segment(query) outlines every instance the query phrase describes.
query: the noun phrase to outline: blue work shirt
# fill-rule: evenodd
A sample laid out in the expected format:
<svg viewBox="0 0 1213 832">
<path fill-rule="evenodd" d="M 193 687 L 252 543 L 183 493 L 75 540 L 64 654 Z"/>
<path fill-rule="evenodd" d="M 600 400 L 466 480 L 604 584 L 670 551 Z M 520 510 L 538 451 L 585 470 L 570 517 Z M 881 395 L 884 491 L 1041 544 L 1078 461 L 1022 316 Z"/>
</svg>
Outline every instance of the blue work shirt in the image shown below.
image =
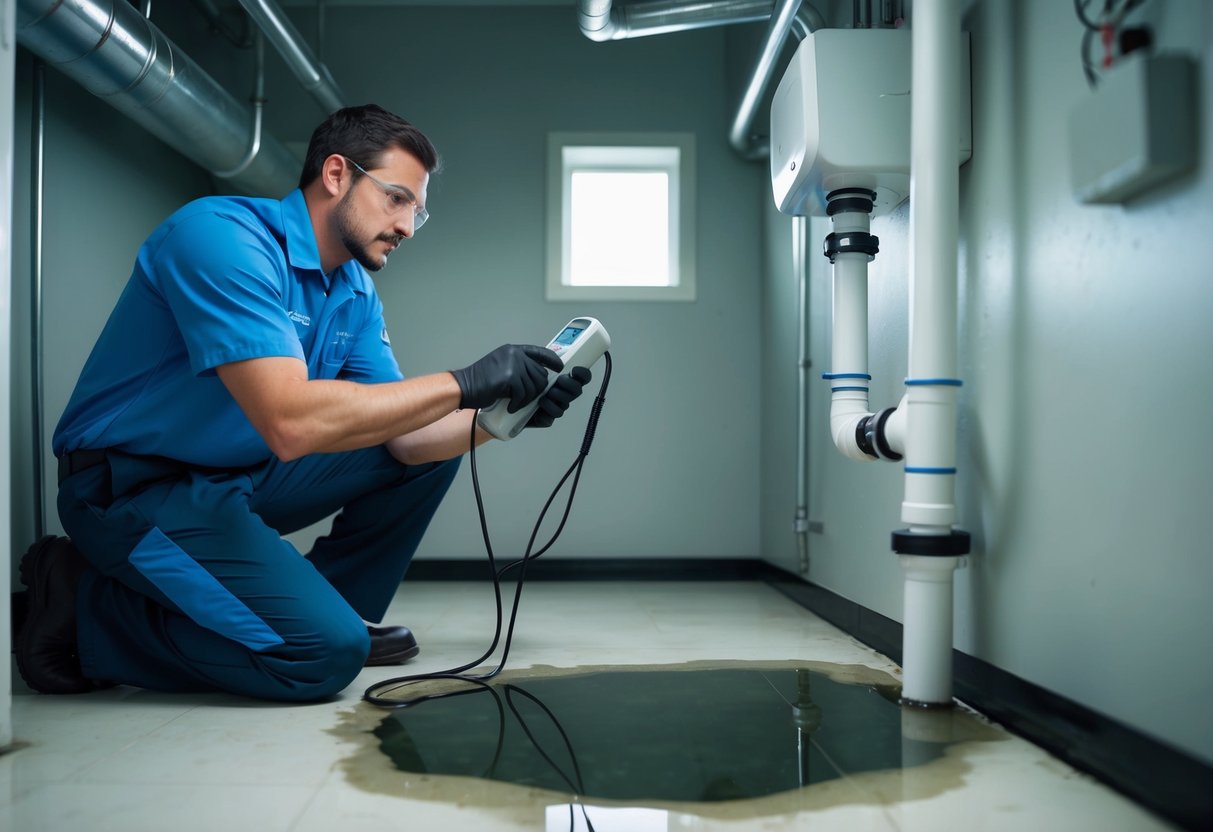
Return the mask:
<svg viewBox="0 0 1213 832">
<path fill-rule="evenodd" d="M 328 275 L 322 272 L 317 244 L 302 192 L 297 189 L 281 201 L 236 197 L 208 197 L 186 204 L 158 227 L 141 247 L 131 276 L 84 368 L 52 440 L 55 455 L 84 448 L 118 449 L 131 454 L 162 456 L 201 466 L 229 468 L 250 466 L 270 458 L 270 451 L 214 371 L 219 365 L 258 357 L 287 356 L 306 361 L 309 379 L 345 379 L 367 383 L 394 381 L 403 377 L 390 348 L 381 303 L 367 272 L 351 259 Z"/>
</svg>

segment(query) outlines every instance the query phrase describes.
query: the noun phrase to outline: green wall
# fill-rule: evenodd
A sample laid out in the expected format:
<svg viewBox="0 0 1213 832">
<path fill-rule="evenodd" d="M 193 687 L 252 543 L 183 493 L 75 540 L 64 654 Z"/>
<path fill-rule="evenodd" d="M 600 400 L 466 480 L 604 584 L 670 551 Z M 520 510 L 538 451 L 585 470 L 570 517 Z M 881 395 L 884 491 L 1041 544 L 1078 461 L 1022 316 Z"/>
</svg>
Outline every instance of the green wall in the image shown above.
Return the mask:
<svg viewBox="0 0 1213 832">
<path fill-rule="evenodd" d="M 726 144 L 736 99 L 726 90 L 725 35 L 721 29 L 598 45 L 581 36 L 571 6 L 496 8 L 332 8 L 326 15 L 323 57 L 351 103 L 375 101 L 411 119 L 435 140 L 445 164 L 429 190 L 430 223 L 377 275 L 395 350 L 406 375 L 464 366 L 502 342 L 545 341 L 575 314 L 600 317 L 613 336 L 615 376 L 566 537 L 552 557 L 758 557 L 761 220 L 753 211 L 766 187 L 762 164 L 742 162 Z M 141 239 L 180 202 L 211 191 L 210 177 L 52 70 L 48 101 L 46 443 L 95 337 L 124 282 Z M 694 303 L 551 303 L 544 301 L 545 157 L 547 131 L 687 131 L 696 135 L 699 183 L 697 244 L 698 298 Z M 498 556 L 520 552 L 548 493 L 577 454 L 589 400 L 554 429 L 483 448 L 477 458 Z M 156 4 L 152 19 L 241 101 L 252 87 L 252 55 L 208 34 L 191 4 Z M 266 128 L 283 143 L 305 143 L 323 113 L 268 49 Z M 466 464 L 418 557 L 484 558 Z M 28 349 L 14 356 L 15 455 L 29 446 Z M 32 537 L 32 494 L 15 496 L 14 548 L 23 551 Z M 18 80 L 24 124 L 17 127 L 28 147 L 29 67 Z M 311 9 L 289 9 L 300 30 L 312 39 L 317 29 Z M 16 254 L 15 282 L 28 280 L 28 248 Z M 20 181 L 18 213 L 28 214 L 28 195 Z M 294 536 L 305 549 L 318 528 Z M 30 464 L 21 462 L 14 478 L 26 481 Z M 59 529 L 52 504 L 48 504 L 49 528 Z M 18 297 L 19 318 L 29 299 Z"/>
<path fill-rule="evenodd" d="M 43 375 L 44 407 L 42 457 L 44 469 L 46 533 L 61 533 L 54 502 L 56 470 L 50 447 L 51 434 L 91 348 L 125 283 L 138 246 L 159 221 L 184 201 L 210 192 L 209 178 L 194 165 L 53 69 L 45 69 L 43 264 Z M 13 575 L 19 558 L 36 536 L 35 452 L 33 445 L 34 404 L 31 395 L 31 192 L 34 63 L 31 54 L 22 48 L 18 54 L 15 99 L 12 303 L 12 519 Z"/>
</svg>

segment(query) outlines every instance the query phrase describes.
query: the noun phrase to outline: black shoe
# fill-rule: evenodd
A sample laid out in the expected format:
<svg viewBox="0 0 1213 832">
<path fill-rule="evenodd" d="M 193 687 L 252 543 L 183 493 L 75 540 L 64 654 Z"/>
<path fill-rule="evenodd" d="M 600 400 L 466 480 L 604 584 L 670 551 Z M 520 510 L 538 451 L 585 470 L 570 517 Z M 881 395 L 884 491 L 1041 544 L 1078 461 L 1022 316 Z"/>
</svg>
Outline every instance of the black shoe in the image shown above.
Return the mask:
<svg viewBox="0 0 1213 832">
<path fill-rule="evenodd" d="M 83 675 L 77 651 L 76 600 L 78 586 L 87 564 L 71 542 L 65 537 L 47 536 L 35 543 L 23 556 L 20 565 L 20 577 L 29 589 L 26 616 L 16 638 L 15 657 L 20 676 L 37 692 L 55 694 L 81 693 L 94 690 L 97 686 Z"/>
<path fill-rule="evenodd" d="M 381 627 L 367 625 L 371 645 L 369 655 L 365 663 L 366 666 L 376 666 L 401 664 L 419 655 L 419 647 L 415 638 L 409 629 L 403 626 Z"/>
</svg>

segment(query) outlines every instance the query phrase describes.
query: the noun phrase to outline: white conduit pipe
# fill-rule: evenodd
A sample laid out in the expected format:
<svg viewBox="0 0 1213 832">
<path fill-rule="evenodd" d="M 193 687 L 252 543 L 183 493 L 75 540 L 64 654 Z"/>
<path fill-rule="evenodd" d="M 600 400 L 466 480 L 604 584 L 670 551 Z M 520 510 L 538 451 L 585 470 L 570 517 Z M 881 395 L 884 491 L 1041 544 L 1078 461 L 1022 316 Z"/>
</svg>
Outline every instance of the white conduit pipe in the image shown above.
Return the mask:
<svg viewBox="0 0 1213 832">
<path fill-rule="evenodd" d="M 914 5 L 912 27 L 911 193 L 910 204 L 911 249 L 909 375 L 907 379 L 905 492 L 901 516 L 911 538 L 921 535 L 943 540 L 953 536 L 956 451 L 957 339 L 957 299 L 958 179 L 961 49 L 959 0 L 925 0 Z M 958 557 L 901 553 L 900 559 L 905 578 L 903 664 L 903 702 L 924 705 L 950 705 L 952 697 L 952 580 Z"/>
<path fill-rule="evenodd" d="M 868 371 L 868 263 L 874 258 L 869 254 L 857 251 L 840 252 L 831 255 L 833 277 L 831 371 L 823 376 L 831 382 L 830 430 L 835 445 L 846 457 L 859 461 L 871 461 L 876 459 L 860 448 L 856 436 L 859 423 L 872 415 L 869 409 L 869 393 L 871 377 Z M 840 237 L 850 233 L 866 235 L 870 227 L 869 214 L 859 210 L 835 212 L 832 217 L 833 234 Z"/>
<path fill-rule="evenodd" d="M 855 253 L 837 254 L 833 270 L 832 370 L 828 377 L 831 383 L 830 431 L 835 445 L 847 457 L 861 462 L 875 459 L 860 449 L 856 440 L 856 428 L 861 420 L 871 415 L 868 403 L 871 377 L 868 372 L 867 331 L 867 255 Z"/>
</svg>

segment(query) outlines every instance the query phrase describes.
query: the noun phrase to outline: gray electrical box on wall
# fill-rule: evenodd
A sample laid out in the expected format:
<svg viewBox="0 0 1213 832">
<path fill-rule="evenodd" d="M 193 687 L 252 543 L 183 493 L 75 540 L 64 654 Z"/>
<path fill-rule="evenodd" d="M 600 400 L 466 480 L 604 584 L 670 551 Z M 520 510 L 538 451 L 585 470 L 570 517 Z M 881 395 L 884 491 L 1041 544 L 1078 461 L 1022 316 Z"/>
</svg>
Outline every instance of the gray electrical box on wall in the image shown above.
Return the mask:
<svg viewBox="0 0 1213 832">
<path fill-rule="evenodd" d="M 1148 189 L 1180 175 L 1195 164 L 1198 97 L 1195 93 L 1195 71 L 1191 59 L 1177 55 L 1150 57 L 1131 57 L 1102 76 L 1099 86 L 1071 112 L 1069 133 L 1072 183 L 1076 198 L 1083 203 L 1125 203 Z"/>
</svg>

